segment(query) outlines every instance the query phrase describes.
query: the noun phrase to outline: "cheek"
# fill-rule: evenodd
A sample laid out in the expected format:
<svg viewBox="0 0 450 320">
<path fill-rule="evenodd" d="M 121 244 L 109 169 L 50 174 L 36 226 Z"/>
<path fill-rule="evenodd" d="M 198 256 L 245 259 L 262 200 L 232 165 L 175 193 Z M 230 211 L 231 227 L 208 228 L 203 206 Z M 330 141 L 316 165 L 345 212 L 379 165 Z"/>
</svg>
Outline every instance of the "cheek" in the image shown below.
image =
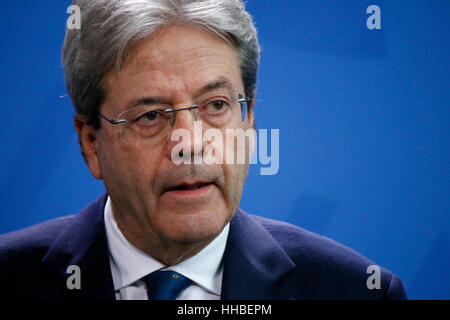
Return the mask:
<svg viewBox="0 0 450 320">
<path fill-rule="evenodd" d="M 127 173 L 126 169 L 130 164 L 130 159 L 133 153 L 133 147 L 129 144 L 120 142 L 121 140 L 116 136 L 108 135 L 102 142 L 99 149 L 100 150 L 99 154 L 100 164 L 104 177 L 113 176 L 120 176 Z"/>
<path fill-rule="evenodd" d="M 244 184 L 248 173 L 251 156 L 250 150 L 252 145 L 251 140 L 251 134 L 248 138 L 242 129 L 241 131 L 235 131 L 236 136 L 233 136 L 224 132 L 223 156 L 223 162 L 222 166 L 224 174 L 224 180 L 225 198 L 231 208 L 236 209 L 240 201 L 241 196 Z"/>
<path fill-rule="evenodd" d="M 237 209 L 238 204 L 239 204 L 245 180 L 247 176 L 249 166 L 244 164 L 245 165 L 237 165 L 239 164 L 232 165 L 228 165 L 224 164 L 223 167 L 225 182 L 224 180 L 224 185 L 227 191 L 226 197 L 230 205 L 233 209 Z"/>
<path fill-rule="evenodd" d="M 104 144 L 100 151 L 100 165 L 104 179 L 105 184 L 109 192 L 114 190 L 118 193 L 128 193 L 128 197 L 132 193 L 139 193 L 143 192 L 147 193 L 152 191 L 154 177 L 156 173 L 161 153 L 161 148 L 149 148 L 141 143 L 131 143 L 121 140 L 117 142 Z"/>
</svg>

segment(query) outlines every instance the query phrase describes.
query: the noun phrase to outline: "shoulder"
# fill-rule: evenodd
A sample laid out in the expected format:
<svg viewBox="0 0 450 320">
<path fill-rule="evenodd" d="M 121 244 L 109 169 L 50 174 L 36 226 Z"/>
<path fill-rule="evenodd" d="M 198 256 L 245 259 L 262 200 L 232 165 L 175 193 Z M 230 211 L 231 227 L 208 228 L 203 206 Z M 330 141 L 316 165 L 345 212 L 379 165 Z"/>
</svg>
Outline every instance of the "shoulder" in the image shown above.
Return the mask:
<svg viewBox="0 0 450 320">
<path fill-rule="evenodd" d="M 105 194 L 76 214 L 50 220 L 16 231 L 0 235 L 0 282 L 5 289 L 0 294 L 0 299 L 19 300 L 28 299 L 32 300 L 45 298 L 56 289 L 65 285 L 66 270 L 68 265 L 80 263 L 91 247 L 104 232 L 103 215 L 103 208 L 106 196 Z"/>
<path fill-rule="evenodd" d="M 65 230 L 72 219 L 72 215 L 40 223 L 30 227 L 5 234 L 0 235 L 0 281 L 4 289 L 0 294 L 0 299 L 12 300 L 35 299 L 41 299 L 49 293 L 51 288 L 55 287 L 60 278 L 42 262 L 52 246 L 61 233 Z"/>
<path fill-rule="evenodd" d="M 103 193 L 100 197 L 88 205 L 78 213 L 61 217 L 43 222 L 23 229 L 0 235 L 0 263 L 13 261 L 13 257 L 23 256 L 32 253 L 34 258 L 39 253 L 42 255 L 57 241 L 65 243 L 73 239 L 82 241 L 95 231 L 98 223 L 102 224 L 103 210 L 106 200 L 107 194 Z"/>
<path fill-rule="evenodd" d="M 51 245 L 58 236 L 71 222 L 74 216 L 72 215 L 46 221 L 23 229 L 0 235 L 0 264 L 3 265 L 6 263 L 12 264 L 16 261 L 21 259 L 28 260 L 39 257 L 43 257 Z"/>
<path fill-rule="evenodd" d="M 282 249 L 296 265 L 296 274 L 304 281 L 311 281 L 311 285 L 319 287 L 323 285 L 331 292 L 338 287 L 339 296 L 332 298 L 344 299 L 348 298 L 353 299 L 377 298 L 384 299 L 405 299 L 406 295 L 402 281 L 390 271 L 378 265 L 373 261 L 352 249 L 327 237 L 309 231 L 289 223 L 265 218 L 254 215 L 248 216 L 263 227 L 276 241 Z M 367 290 L 367 280 L 373 273 L 375 269 L 380 273 L 380 290 Z M 307 280 L 303 277 L 307 274 Z"/>
<path fill-rule="evenodd" d="M 309 259 L 322 260 L 330 260 L 343 263 L 365 263 L 374 263 L 352 249 L 329 238 L 309 231 L 289 223 L 265 218 L 251 214 L 251 217 L 266 229 L 291 258 L 296 258 L 297 253 L 302 253 L 302 260 L 306 255 Z"/>
</svg>

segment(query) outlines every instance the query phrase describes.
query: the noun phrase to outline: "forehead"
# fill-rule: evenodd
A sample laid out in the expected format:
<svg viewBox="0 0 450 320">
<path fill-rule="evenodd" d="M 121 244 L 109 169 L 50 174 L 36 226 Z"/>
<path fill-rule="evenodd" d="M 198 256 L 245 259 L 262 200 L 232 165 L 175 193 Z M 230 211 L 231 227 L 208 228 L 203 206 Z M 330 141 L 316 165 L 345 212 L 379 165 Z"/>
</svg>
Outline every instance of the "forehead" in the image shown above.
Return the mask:
<svg viewBox="0 0 450 320">
<path fill-rule="evenodd" d="M 112 95 L 122 103 L 129 99 L 134 99 L 144 95 L 160 96 L 172 100 L 183 99 L 206 85 L 215 81 L 219 78 L 228 80 L 237 92 L 243 89 L 236 50 L 220 37 L 199 27 L 191 26 L 169 26 L 163 28 L 153 35 L 139 42 L 130 52 L 124 60 L 119 73 L 113 72 L 107 75 L 106 80 L 108 88 L 108 96 Z"/>
</svg>

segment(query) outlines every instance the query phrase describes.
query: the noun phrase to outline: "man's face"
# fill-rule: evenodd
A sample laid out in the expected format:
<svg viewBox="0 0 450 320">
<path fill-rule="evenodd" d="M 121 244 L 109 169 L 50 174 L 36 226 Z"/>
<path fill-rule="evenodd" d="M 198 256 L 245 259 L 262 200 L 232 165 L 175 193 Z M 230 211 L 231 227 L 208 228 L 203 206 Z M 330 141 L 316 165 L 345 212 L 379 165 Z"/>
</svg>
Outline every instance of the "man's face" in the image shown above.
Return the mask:
<svg viewBox="0 0 450 320">
<path fill-rule="evenodd" d="M 114 214 L 122 231 L 137 242 L 149 238 L 159 241 L 194 242 L 214 239 L 231 219 L 238 206 L 249 165 L 225 164 L 187 164 L 175 165 L 171 158 L 172 149 L 179 142 L 168 138 L 155 144 L 148 140 L 130 137 L 121 125 L 112 125 L 103 120 L 102 127 L 97 133 L 95 144 L 96 153 L 93 160 L 87 161 L 94 176 L 103 179 L 112 201 Z M 235 49 L 217 36 L 199 28 L 184 26 L 171 26 L 162 29 L 156 34 L 140 42 L 126 57 L 119 73 L 113 70 L 106 77 L 107 97 L 99 112 L 107 117 L 115 119 L 119 113 L 128 108 L 133 102 L 143 98 L 154 97 L 176 109 L 190 106 L 204 95 L 213 100 L 216 94 L 218 99 L 222 99 L 223 92 L 245 94 Z M 176 112 L 176 120 L 172 130 L 183 128 L 193 134 L 194 121 L 190 111 Z M 252 121 L 238 124 L 245 131 Z M 205 149 L 204 140 L 199 148 Z"/>
</svg>

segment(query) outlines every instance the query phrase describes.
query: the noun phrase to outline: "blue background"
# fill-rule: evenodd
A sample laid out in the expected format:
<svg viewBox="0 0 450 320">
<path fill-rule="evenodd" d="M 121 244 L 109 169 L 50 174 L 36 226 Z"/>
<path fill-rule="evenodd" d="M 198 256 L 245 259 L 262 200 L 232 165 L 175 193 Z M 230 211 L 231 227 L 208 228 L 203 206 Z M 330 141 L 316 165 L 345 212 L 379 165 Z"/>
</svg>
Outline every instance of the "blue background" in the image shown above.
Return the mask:
<svg viewBox="0 0 450 320">
<path fill-rule="evenodd" d="M 450 299 L 450 217 L 449 150 L 450 90 L 449 72 L 450 56 L 450 1 L 381 1 L 293 1 L 251 0 L 246 7 L 255 18 L 262 48 L 262 60 L 259 78 L 256 112 L 259 128 L 280 129 L 280 170 L 276 176 L 260 176 L 259 166 L 252 166 L 240 206 L 249 212 L 290 222 L 342 242 L 396 273 L 403 278 L 410 299 Z M 48 219 L 77 212 L 104 190 L 103 184 L 91 176 L 81 157 L 72 123 L 73 110 L 64 85 L 60 57 L 69 1 L 28 1 L 2 3 L 0 17 L 0 91 L 2 102 L 0 133 L 0 158 L 1 196 L 0 234 Z M 371 3 L 381 7 L 381 30 L 368 30 L 366 9 Z"/>
</svg>

